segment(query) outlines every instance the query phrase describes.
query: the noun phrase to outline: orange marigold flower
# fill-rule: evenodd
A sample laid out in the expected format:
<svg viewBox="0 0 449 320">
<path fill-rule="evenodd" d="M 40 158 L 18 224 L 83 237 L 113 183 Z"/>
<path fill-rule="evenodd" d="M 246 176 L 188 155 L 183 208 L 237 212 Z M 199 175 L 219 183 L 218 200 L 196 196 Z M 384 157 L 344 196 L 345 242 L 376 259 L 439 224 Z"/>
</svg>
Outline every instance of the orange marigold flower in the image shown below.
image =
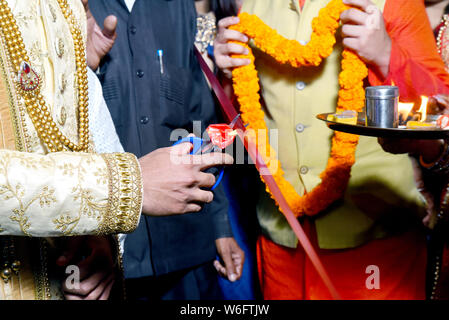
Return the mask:
<svg viewBox="0 0 449 320">
<path fill-rule="evenodd" d="M 309 42 L 304 46 L 293 40 L 285 39 L 256 16 L 245 13 L 240 13 L 240 23 L 230 28 L 246 34 L 260 50 L 271 56 L 278 62 L 282 64 L 289 64 L 293 67 L 312 66 L 317 66 L 332 53 L 335 42 L 335 34 L 338 27 L 340 14 L 349 7 L 340 0 L 331 0 L 326 7 L 320 10 L 318 17 L 314 18 L 312 22 L 313 33 Z M 330 156 L 326 169 L 320 175 L 321 183 L 310 192 L 303 196 L 299 195 L 291 184 L 285 179 L 281 164 L 277 159 L 275 150 L 270 146 L 267 135 L 264 141 L 257 141 L 258 145 L 265 150 L 261 154 L 268 167 L 271 168 L 270 164 L 275 164 L 276 172 L 271 172 L 290 207 L 297 216 L 305 215 L 314 215 L 325 209 L 336 200 L 342 197 L 347 187 L 352 166 L 355 162 L 355 152 L 359 137 L 355 135 L 335 131 Z M 239 55 L 234 57 L 250 59 L 252 63 L 247 66 L 236 68 L 232 71 L 234 90 L 240 105 L 241 114 L 243 121 L 249 124 L 249 128 L 255 130 L 268 130 L 265 121 L 265 115 L 260 104 L 259 85 L 259 80 L 254 64 L 255 59 L 251 49 L 247 44 L 241 44 L 249 49 L 249 54 L 245 56 Z M 352 110 L 361 111 L 364 106 L 365 94 L 362 81 L 367 77 L 368 71 L 364 63 L 353 51 L 345 49 L 342 55 L 342 70 L 339 76 L 340 89 L 337 110 Z M 251 132 L 246 138 L 256 143 L 257 137 Z M 274 198 L 267 186 L 267 192 Z"/>
</svg>

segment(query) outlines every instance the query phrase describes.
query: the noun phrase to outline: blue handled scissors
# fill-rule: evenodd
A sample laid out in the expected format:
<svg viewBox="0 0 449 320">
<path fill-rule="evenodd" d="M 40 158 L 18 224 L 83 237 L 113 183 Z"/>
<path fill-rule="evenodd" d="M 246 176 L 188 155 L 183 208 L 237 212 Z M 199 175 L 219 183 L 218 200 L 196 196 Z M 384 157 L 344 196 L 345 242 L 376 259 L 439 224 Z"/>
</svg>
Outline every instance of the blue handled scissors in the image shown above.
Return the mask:
<svg viewBox="0 0 449 320">
<path fill-rule="evenodd" d="M 191 155 L 202 154 L 209 152 L 214 152 L 216 148 L 220 149 L 212 143 L 208 137 L 208 139 L 204 139 L 197 137 L 186 137 L 180 140 L 173 144 L 176 145 L 183 143 L 190 143 L 194 146 L 190 153 Z M 221 182 L 223 178 L 224 172 L 224 168 L 222 167 L 214 185 L 211 189 L 213 191 Z M 229 125 L 232 130 L 241 114 L 238 114 Z"/>
</svg>

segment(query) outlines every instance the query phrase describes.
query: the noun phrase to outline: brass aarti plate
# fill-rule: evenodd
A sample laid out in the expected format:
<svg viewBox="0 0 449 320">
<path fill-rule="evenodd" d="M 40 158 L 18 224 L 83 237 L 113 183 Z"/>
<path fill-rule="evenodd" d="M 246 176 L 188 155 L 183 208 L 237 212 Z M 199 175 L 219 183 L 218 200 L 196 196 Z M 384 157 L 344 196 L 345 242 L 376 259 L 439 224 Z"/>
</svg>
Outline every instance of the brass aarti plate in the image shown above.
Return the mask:
<svg viewBox="0 0 449 320">
<path fill-rule="evenodd" d="M 431 127 L 427 128 L 425 127 L 418 129 L 407 129 L 405 126 L 397 128 L 388 128 L 370 127 L 365 125 L 365 113 L 359 113 L 358 116 L 357 124 L 347 124 L 328 120 L 328 116 L 335 113 L 324 113 L 317 115 L 317 119 L 324 121 L 330 129 L 334 130 L 358 135 L 367 136 L 389 138 L 421 139 L 442 139 L 449 138 L 449 130 L 444 130 L 439 128 Z"/>
</svg>

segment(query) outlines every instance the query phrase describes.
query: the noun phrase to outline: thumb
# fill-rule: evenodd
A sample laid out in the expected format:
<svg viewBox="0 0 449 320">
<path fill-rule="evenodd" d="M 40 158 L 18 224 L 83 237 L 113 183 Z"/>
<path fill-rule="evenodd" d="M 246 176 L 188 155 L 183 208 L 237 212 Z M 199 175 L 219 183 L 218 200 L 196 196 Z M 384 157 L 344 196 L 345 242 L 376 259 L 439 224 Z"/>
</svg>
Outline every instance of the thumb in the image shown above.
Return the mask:
<svg viewBox="0 0 449 320">
<path fill-rule="evenodd" d="M 193 145 L 192 143 L 184 142 L 186 143 L 181 143 L 172 147 L 172 152 L 173 152 L 178 155 L 182 155 L 189 154 L 191 151 L 193 147 Z"/>
<path fill-rule="evenodd" d="M 117 21 L 117 17 L 113 15 L 109 15 L 104 21 L 104 28 L 102 31 L 103 35 L 109 39 L 111 39 L 115 38 L 116 33 Z"/>
<path fill-rule="evenodd" d="M 74 259 L 75 255 L 78 251 L 84 238 L 80 237 L 71 237 L 66 241 L 65 246 L 65 247 L 62 254 L 57 258 L 56 263 L 59 266 L 66 266 Z"/>
</svg>

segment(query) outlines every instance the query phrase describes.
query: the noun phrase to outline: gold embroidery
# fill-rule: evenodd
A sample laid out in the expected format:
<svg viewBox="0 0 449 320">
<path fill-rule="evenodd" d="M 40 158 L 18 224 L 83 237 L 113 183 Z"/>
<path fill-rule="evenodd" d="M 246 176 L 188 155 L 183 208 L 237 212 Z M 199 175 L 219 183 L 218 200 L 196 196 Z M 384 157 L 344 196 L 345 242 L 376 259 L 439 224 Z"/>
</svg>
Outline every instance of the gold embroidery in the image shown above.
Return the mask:
<svg viewBox="0 0 449 320">
<path fill-rule="evenodd" d="M 47 257 L 47 243 L 45 239 L 39 239 L 39 256 L 40 262 L 36 277 L 36 293 L 35 293 L 37 300 L 47 300 L 51 298 L 50 285 L 48 276 Z"/>
<path fill-rule="evenodd" d="M 68 82 L 66 78 L 64 73 L 63 72 L 60 76 L 60 78 L 59 89 L 61 93 L 64 93 L 67 87 Z"/>
<path fill-rule="evenodd" d="M 52 17 L 52 21 L 55 22 L 56 22 L 57 18 L 56 13 L 54 7 L 50 4 L 48 5 L 50 13 Z"/>
<path fill-rule="evenodd" d="M 63 40 L 60 37 L 57 42 L 55 44 L 55 49 L 57 54 L 59 58 L 62 58 L 65 52 L 65 49 Z"/>
<path fill-rule="evenodd" d="M 72 176 L 76 174 L 78 178 L 78 183 L 72 190 L 74 201 L 80 202 L 80 207 L 76 216 L 71 216 L 70 213 L 65 213 L 60 215 L 56 218 L 53 221 L 57 229 L 61 231 L 66 236 L 76 235 L 73 231 L 77 226 L 83 216 L 86 216 L 100 221 L 105 214 L 107 206 L 107 203 L 101 203 L 94 198 L 91 191 L 87 188 L 83 188 L 84 175 L 87 171 L 84 165 L 91 166 L 94 161 L 91 155 L 85 155 L 80 161 L 78 166 L 76 167 L 71 164 L 65 164 L 59 168 L 63 170 L 63 174 Z"/>
<path fill-rule="evenodd" d="M 32 204 L 39 200 L 40 207 L 42 208 L 56 202 L 56 198 L 53 196 L 55 191 L 47 186 L 44 186 L 39 194 L 32 198 L 28 203 L 24 203 L 24 198 L 26 191 L 24 187 L 19 183 L 14 186 L 10 183 L 8 171 L 12 160 L 20 161 L 22 165 L 30 168 L 37 169 L 36 163 L 27 157 L 26 154 L 20 153 L 13 154 L 11 153 L 3 153 L 0 157 L 0 174 L 5 177 L 5 184 L 0 185 L 0 195 L 3 195 L 5 201 L 13 199 L 17 201 L 19 206 L 13 209 L 13 214 L 8 218 L 18 223 L 21 231 L 28 236 L 32 235 L 27 231 L 30 227 L 29 217 L 25 214 Z M 39 164 L 45 168 L 49 163 L 45 161 L 41 161 Z"/>
<path fill-rule="evenodd" d="M 19 12 L 14 14 L 14 16 L 17 21 L 26 27 L 29 27 L 29 24 L 30 22 L 35 20 L 35 14 L 29 13 L 31 14 L 26 14 L 22 12 Z"/>
<path fill-rule="evenodd" d="M 105 168 L 99 168 L 94 174 L 97 178 L 98 176 L 97 182 L 98 184 L 102 184 L 105 185 L 108 181 L 109 177 L 108 174 L 108 170 Z"/>
<path fill-rule="evenodd" d="M 67 118 L 67 114 L 66 110 L 64 106 L 62 106 L 60 112 L 60 114 L 58 118 L 58 123 L 62 126 L 64 126 L 66 122 Z"/>
<path fill-rule="evenodd" d="M 124 153 L 126 154 L 101 154 L 105 160 L 108 168 L 109 182 L 109 197 L 108 206 L 105 214 L 98 228 L 98 234 L 117 233 L 128 233 L 134 231 L 139 221 L 142 198 L 142 184 L 139 163 L 133 154 Z"/>
</svg>

